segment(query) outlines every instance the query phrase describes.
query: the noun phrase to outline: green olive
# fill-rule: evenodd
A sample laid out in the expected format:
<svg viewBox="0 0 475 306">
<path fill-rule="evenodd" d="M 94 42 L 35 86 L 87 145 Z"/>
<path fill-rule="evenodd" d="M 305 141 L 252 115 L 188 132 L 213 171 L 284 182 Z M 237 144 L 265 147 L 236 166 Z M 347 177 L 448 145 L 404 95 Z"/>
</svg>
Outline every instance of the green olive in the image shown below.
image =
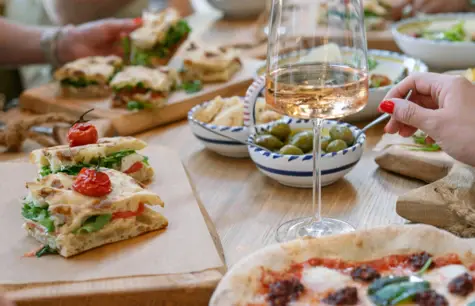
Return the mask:
<svg viewBox="0 0 475 306">
<path fill-rule="evenodd" d="M 304 153 L 301 149 L 293 145 L 286 145 L 280 149 L 279 153 L 285 155 L 303 155 Z"/>
<path fill-rule="evenodd" d="M 322 136 L 321 139 L 321 147 L 322 151 L 325 151 L 327 148 L 328 144 L 332 141 L 331 137 L 327 136 Z"/>
<path fill-rule="evenodd" d="M 273 125 L 270 130 L 270 133 L 281 140 L 284 140 L 290 135 L 291 131 L 290 127 L 288 124 L 281 122 Z"/>
<path fill-rule="evenodd" d="M 328 145 L 326 151 L 329 152 L 338 152 L 338 151 L 346 149 L 348 147 L 345 141 L 344 141 L 340 139 L 338 139 L 331 141 Z"/>
<path fill-rule="evenodd" d="M 298 133 L 293 136 L 290 142 L 290 144 L 295 146 L 301 149 L 304 153 L 307 152 L 311 151 L 313 148 L 313 133 L 310 131 L 303 131 Z"/>
<path fill-rule="evenodd" d="M 335 140 L 339 139 L 345 141 L 348 146 L 354 145 L 353 144 L 354 140 L 354 136 L 352 132 L 348 127 L 335 125 L 331 128 L 329 132 L 330 136 L 333 140 Z"/>
<path fill-rule="evenodd" d="M 256 144 L 272 151 L 277 150 L 278 150 L 285 145 L 279 139 L 272 135 L 264 134 L 260 134 L 262 135 L 258 135 L 255 141 Z"/>
</svg>

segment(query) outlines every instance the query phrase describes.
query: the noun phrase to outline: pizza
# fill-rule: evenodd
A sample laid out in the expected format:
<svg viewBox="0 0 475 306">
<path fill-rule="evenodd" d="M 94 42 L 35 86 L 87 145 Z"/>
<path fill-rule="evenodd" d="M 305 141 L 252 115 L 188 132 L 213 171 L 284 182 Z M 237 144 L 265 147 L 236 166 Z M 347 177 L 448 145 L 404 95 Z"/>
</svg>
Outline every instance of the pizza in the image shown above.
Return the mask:
<svg viewBox="0 0 475 306">
<path fill-rule="evenodd" d="M 242 63 L 235 49 L 228 48 L 204 47 L 192 41 L 187 47 L 184 59 L 184 67 L 183 80 L 199 80 L 205 83 L 222 82 L 229 81 L 242 67 Z"/>
<path fill-rule="evenodd" d="M 68 63 L 55 71 L 54 79 L 60 83 L 61 89 L 61 94 L 66 97 L 88 98 L 91 97 L 102 97 L 110 94 L 110 90 L 108 86 L 109 80 L 113 77 L 115 73 L 121 69 L 122 65 L 122 58 L 115 56 L 92 56 L 79 59 Z"/>
<path fill-rule="evenodd" d="M 163 69 L 155 69 L 139 66 L 127 66 L 111 80 L 110 85 L 114 91 L 113 104 L 114 107 L 123 107 L 132 110 L 137 110 L 149 108 L 159 108 L 166 104 L 169 93 L 178 85 L 179 81 L 178 74 L 175 70 L 162 68 Z"/>
<path fill-rule="evenodd" d="M 35 251 L 34 255 L 40 256 L 46 253 L 58 253 L 64 257 L 70 257 L 90 249 L 110 243 L 134 237 L 150 231 L 162 229 L 168 226 L 168 219 L 148 206 L 164 206 L 163 202 L 158 195 L 144 189 L 131 177 L 119 171 L 105 168 L 83 168 L 78 175 L 69 175 L 65 173 L 50 174 L 34 182 L 27 183 L 28 195 L 23 199 L 22 214 L 25 222 L 23 226 L 26 231 L 43 245 L 40 249 Z"/>
<path fill-rule="evenodd" d="M 404 226 L 392 226 L 347 234 L 317 238 L 300 239 L 287 243 L 269 246 L 251 255 L 235 265 L 225 276 L 218 286 L 212 297 L 210 305 L 271 306 L 284 305 L 414 305 L 428 306 L 463 305 L 475 306 L 474 278 L 475 274 L 475 241 L 456 237 L 449 233 L 428 225 L 406 225 Z"/>
<path fill-rule="evenodd" d="M 76 146 L 65 145 L 61 145 L 53 147 L 37 149 L 30 153 L 30 162 L 36 164 L 38 168 L 39 178 L 60 172 L 76 176 L 83 167 L 95 167 L 99 166 L 112 169 L 126 173 L 140 182 L 145 183 L 151 180 L 154 174 L 153 168 L 148 164 L 148 157 L 144 156 L 136 151 L 143 149 L 148 145 L 143 141 L 130 136 L 128 137 L 120 137 L 100 138 L 94 143 Z"/>
</svg>

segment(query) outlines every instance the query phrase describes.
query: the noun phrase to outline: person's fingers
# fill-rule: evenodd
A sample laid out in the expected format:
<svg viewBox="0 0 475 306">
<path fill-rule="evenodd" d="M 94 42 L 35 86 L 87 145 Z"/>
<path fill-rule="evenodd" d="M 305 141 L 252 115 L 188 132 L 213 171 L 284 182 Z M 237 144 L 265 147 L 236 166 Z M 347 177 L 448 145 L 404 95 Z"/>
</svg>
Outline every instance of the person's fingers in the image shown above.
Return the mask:
<svg viewBox="0 0 475 306">
<path fill-rule="evenodd" d="M 404 99 L 393 99 L 389 100 L 386 100 L 381 103 L 379 107 L 379 110 L 387 113 L 392 114 L 391 120 L 395 120 L 403 124 L 414 128 L 423 130 L 430 134 L 435 127 L 434 121 L 436 121 L 436 111 L 424 108 L 414 103 Z M 404 127 L 401 124 L 399 127 L 400 132 L 406 133 L 410 134 L 411 129 Z"/>
<path fill-rule="evenodd" d="M 413 94 L 420 96 L 427 96 L 431 99 L 424 99 L 425 105 L 422 105 L 426 108 L 434 109 L 438 108 L 437 102 L 443 83 L 451 81 L 454 76 L 431 73 L 414 73 L 407 77 L 392 88 L 385 97 L 384 100 L 388 100 L 394 98 L 404 98 L 410 90 L 413 90 Z M 420 100 L 415 100 L 413 101 L 419 104 Z"/>
<path fill-rule="evenodd" d="M 412 0 L 394 0 L 392 3 L 392 16 L 394 20 L 398 20 L 402 18 L 404 10 L 406 6 L 411 4 L 412 2 Z"/>
<path fill-rule="evenodd" d="M 113 37 L 118 39 L 125 33 L 126 35 L 140 27 L 142 23 L 141 19 L 108 19 L 104 20 L 102 25 L 106 31 L 109 37 Z"/>
<path fill-rule="evenodd" d="M 394 134 L 398 133 L 402 124 L 396 120 L 391 118 L 389 122 L 387 124 L 384 129 L 385 132 L 390 134 Z"/>
<path fill-rule="evenodd" d="M 418 129 L 414 127 L 405 124 L 401 124 L 401 126 L 399 130 L 399 135 L 403 137 L 409 137 L 413 135 Z"/>
</svg>

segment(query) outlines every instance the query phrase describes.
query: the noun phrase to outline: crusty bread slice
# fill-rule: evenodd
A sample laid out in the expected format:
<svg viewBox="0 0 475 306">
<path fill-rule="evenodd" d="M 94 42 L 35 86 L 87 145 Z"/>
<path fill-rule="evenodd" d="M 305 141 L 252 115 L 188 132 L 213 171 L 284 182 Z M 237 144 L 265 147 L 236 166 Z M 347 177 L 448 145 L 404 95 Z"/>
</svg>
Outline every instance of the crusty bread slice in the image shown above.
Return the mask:
<svg viewBox="0 0 475 306">
<path fill-rule="evenodd" d="M 41 227 L 33 226 L 29 226 L 30 220 L 24 224 L 24 227 L 30 235 L 43 244 L 57 250 L 60 255 L 64 257 L 70 257 L 94 248 L 104 245 L 132 238 L 143 234 L 152 231 L 163 229 L 168 226 L 168 220 L 161 214 L 147 207 L 145 211 L 141 216 L 124 219 L 118 219 L 111 222 L 99 231 L 87 234 L 61 234 L 56 237 L 41 230 Z"/>
<path fill-rule="evenodd" d="M 90 99 L 97 98 L 109 97 L 112 93 L 111 89 L 106 85 L 90 85 L 86 87 L 77 87 L 64 85 L 60 85 L 59 95 L 66 98 Z"/>
</svg>

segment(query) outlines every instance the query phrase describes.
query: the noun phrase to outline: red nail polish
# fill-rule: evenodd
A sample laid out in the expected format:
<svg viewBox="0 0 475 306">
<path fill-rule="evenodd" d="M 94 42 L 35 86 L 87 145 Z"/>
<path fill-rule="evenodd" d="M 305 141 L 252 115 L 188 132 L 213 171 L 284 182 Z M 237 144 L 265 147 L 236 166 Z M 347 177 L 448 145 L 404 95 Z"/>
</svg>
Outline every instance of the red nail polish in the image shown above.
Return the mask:
<svg viewBox="0 0 475 306">
<path fill-rule="evenodd" d="M 142 25 L 143 21 L 141 17 L 136 17 L 138 18 L 134 18 L 133 21 L 136 25 Z"/>
<path fill-rule="evenodd" d="M 386 100 L 382 102 L 381 103 L 379 107 L 383 112 L 387 113 L 392 114 L 394 110 L 394 102 L 387 100 Z"/>
</svg>

